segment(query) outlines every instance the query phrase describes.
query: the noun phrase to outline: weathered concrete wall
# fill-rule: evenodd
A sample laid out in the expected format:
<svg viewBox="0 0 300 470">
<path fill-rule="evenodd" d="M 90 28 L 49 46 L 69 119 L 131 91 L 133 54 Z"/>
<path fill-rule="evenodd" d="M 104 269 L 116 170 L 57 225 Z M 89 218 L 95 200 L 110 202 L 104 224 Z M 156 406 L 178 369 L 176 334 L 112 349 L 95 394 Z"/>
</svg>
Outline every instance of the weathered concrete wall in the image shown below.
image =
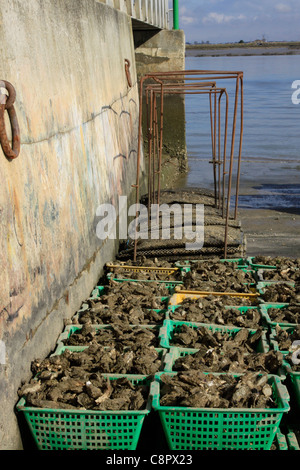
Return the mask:
<svg viewBox="0 0 300 470">
<path fill-rule="evenodd" d="M 0 0 L 0 58 L 0 78 L 11 82 L 15 87 L 17 94 L 15 105 L 21 133 L 21 154 L 16 160 L 8 161 L 0 149 L 1 170 L 0 175 L 0 264 L 0 336 L 2 351 L 0 393 L 0 449 L 14 449 L 22 447 L 14 409 L 21 380 L 29 379 L 31 360 L 50 354 L 63 327 L 64 319 L 71 317 L 89 295 L 101 275 L 104 263 L 113 258 L 117 247 L 117 240 L 100 241 L 96 235 L 96 209 L 102 203 L 111 202 L 118 210 L 118 196 L 131 193 L 131 185 L 135 184 L 138 122 L 138 92 L 130 16 L 94 0 Z M 125 59 L 130 59 L 133 87 L 129 88 L 125 73 Z"/>
<path fill-rule="evenodd" d="M 136 63 L 138 79 L 148 73 L 155 72 L 162 72 L 181 71 L 185 70 L 185 38 L 183 30 L 163 30 L 157 33 L 145 31 L 139 31 L 135 32 L 136 53 Z M 163 137 L 164 151 L 172 157 L 176 157 L 183 169 L 187 167 L 186 140 L 185 125 L 185 99 L 183 94 L 171 95 L 166 94 L 164 100 L 164 126 Z M 146 137 L 146 119 L 144 118 L 144 125 L 143 130 Z"/>
<path fill-rule="evenodd" d="M 148 38 L 149 34 L 147 31 L 134 32 L 138 40 L 136 41 L 140 44 L 136 49 L 136 64 L 138 77 L 150 72 L 162 72 L 178 70 L 185 70 L 185 36 L 183 30 L 162 30 L 153 35 L 152 37 Z M 144 35 L 146 40 L 142 40 Z"/>
</svg>

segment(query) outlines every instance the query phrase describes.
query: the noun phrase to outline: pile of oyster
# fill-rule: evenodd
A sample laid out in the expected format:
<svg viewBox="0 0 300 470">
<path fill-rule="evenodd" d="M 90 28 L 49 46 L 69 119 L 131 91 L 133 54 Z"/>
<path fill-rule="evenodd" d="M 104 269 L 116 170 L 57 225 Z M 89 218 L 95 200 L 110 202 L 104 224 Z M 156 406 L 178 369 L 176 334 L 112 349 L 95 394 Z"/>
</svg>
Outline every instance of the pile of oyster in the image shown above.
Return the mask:
<svg viewBox="0 0 300 470">
<path fill-rule="evenodd" d="M 290 303 L 290 304 L 286 306 L 281 308 L 277 307 L 272 307 L 267 310 L 269 316 L 271 321 L 273 322 L 282 323 L 287 323 L 296 324 L 300 323 L 300 304 L 294 303 Z"/>
<path fill-rule="evenodd" d="M 219 297 L 210 296 L 197 299 L 187 298 L 183 300 L 179 307 L 170 311 L 169 315 L 172 320 L 181 321 L 188 321 L 202 323 L 207 323 L 225 325 L 230 325 L 239 327 L 256 328 L 261 325 L 261 316 L 257 308 L 252 308 L 242 312 L 235 307 L 225 308 L 226 303 Z"/>
<path fill-rule="evenodd" d="M 216 262 L 212 260 L 210 261 L 202 261 L 196 262 L 191 265 L 190 271 L 187 272 L 183 278 L 184 287 L 187 289 L 195 289 L 209 291 L 218 291 L 239 292 L 244 293 L 251 292 L 251 285 L 254 281 L 253 274 L 249 271 L 245 271 L 241 269 L 237 269 L 236 263 L 232 262 Z"/>
<path fill-rule="evenodd" d="M 300 303 L 300 276 L 298 273 L 297 279 L 294 285 L 290 285 L 287 283 L 276 283 L 266 286 L 262 295 L 263 301 L 270 303 Z"/>
<path fill-rule="evenodd" d="M 272 350 L 265 352 L 257 352 L 258 344 L 261 339 L 263 331 L 259 328 L 254 333 L 246 329 L 240 329 L 237 333 L 231 334 L 230 333 L 214 332 L 205 327 L 193 328 L 183 324 L 180 328 L 176 330 L 170 340 L 170 344 L 175 347 L 198 349 L 198 351 L 192 354 L 186 354 L 174 361 L 173 371 L 192 370 L 219 372 L 242 373 L 246 371 L 255 371 L 265 372 L 271 374 L 276 374 L 283 361 L 283 356 L 281 352 Z"/>
<path fill-rule="evenodd" d="M 276 325 L 274 338 L 277 342 L 280 351 L 286 351 L 285 358 L 289 364 L 292 370 L 292 371 L 296 372 L 300 371 L 300 326 L 293 328 L 282 328 L 278 325 Z"/>
<path fill-rule="evenodd" d="M 98 344 L 104 346 L 118 346 L 132 348 L 137 346 L 141 347 L 150 346 L 159 347 L 159 328 L 143 327 L 136 325 L 131 326 L 129 325 L 114 324 L 108 325 L 98 329 L 89 324 L 85 324 L 79 329 L 70 335 L 67 339 L 63 340 L 64 346 L 76 346 L 94 344 Z"/>
<path fill-rule="evenodd" d="M 273 391 L 266 374 L 262 375 L 257 373 L 248 373 L 239 377 L 228 374 L 221 375 L 205 374 L 199 371 L 181 372 L 173 376 L 166 374 L 162 374 L 160 378 L 160 406 L 179 406 L 195 408 L 220 408 L 224 409 L 233 408 L 276 408 L 277 404 L 273 398 Z"/>
<path fill-rule="evenodd" d="M 37 360 L 32 363 L 33 378 L 19 390 L 19 396 L 25 397 L 27 406 L 58 409 L 82 409 L 105 410 L 138 410 L 144 408 L 149 391 L 149 387 L 133 385 L 128 378 L 118 378 L 110 380 L 102 374 L 106 371 L 110 373 L 114 370 L 120 374 L 130 369 L 135 373 L 140 370 L 138 362 L 142 363 L 142 350 L 139 355 L 134 355 L 131 350 L 125 353 L 112 349 L 107 352 L 104 348 L 92 346 L 81 352 L 75 352 L 66 350 L 60 355 L 52 356 L 41 361 Z M 160 362 L 156 350 L 147 348 L 145 354 L 154 365 L 155 361 L 158 367 Z M 148 374 L 159 368 L 155 366 L 152 371 L 141 368 Z"/>
</svg>

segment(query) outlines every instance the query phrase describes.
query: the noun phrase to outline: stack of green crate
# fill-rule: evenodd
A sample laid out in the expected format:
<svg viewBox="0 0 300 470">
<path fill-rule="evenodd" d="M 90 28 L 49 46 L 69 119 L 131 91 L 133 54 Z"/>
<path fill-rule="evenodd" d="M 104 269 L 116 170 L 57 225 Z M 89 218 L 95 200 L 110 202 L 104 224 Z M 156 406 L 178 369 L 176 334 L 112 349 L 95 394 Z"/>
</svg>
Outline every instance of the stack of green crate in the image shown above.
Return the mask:
<svg viewBox="0 0 300 470">
<path fill-rule="evenodd" d="M 137 446 L 145 417 L 149 415 L 151 407 L 150 393 L 144 410 L 122 411 L 106 411 L 74 409 L 54 409 L 31 407 L 27 406 L 23 396 L 17 404 L 17 410 L 23 413 L 35 442 L 39 450 L 135 450 Z M 58 339 L 54 355 L 60 355 L 67 349 L 74 352 L 80 352 L 89 346 L 88 344 L 83 346 L 65 346 L 63 341 L 81 329 L 83 325 L 73 324 L 66 326 Z M 134 385 L 148 386 L 149 392 L 152 377 L 136 374 L 113 374 L 107 373 L 103 375 L 111 380 L 125 377 Z M 86 311 L 89 301 L 97 300 L 107 292 L 107 286 L 96 285 L 89 298 L 83 302 L 80 309 L 74 314 L 73 321 L 78 321 L 82 312 Z M 155 348 L 161 359 L 161 370 L 163 370 L 166 350 L 162 348 Z M 137 325 L 141 328 L 158 329 L 158 341 L 159 339 L 159 325 Z M 92 325 L 95 330 L 112 327 L 110 325 L 102 325 Z M 165 302 L 169 301 L 169 297 L 158 297 Z M 163 323 L 165 310 L 156 310 L 162 313 L 162 321 Z"/>
<path fill-rule="evenodd" d="M 159 402 L 160 392 L 160 377 L 162 373 L 155 375 L 155 382 L 151 386 L 151 393 L 153 397 L 152 407 L 159 413 L 161 421 L 170 449 L 176 450 L 229 449 L 270 449 L 276 436 L 278 447 L 283 448 L 284 435 L 279 439 L 280 434 L 279 425 L 283 415 L 289 411 L 289 397 L 287 389 L 282 383 L 282 376 L 268 376 L 273 389 L 276 405 L 273 409 L 258 410 L 252 409 L 202 409 L 179 407 L 161 407 Z M 213 331 L 236 333 L 240 328 L 226 326 L 189 322 L 181 322 L 170 319 L 170 312 L 161 331 L 162 335 L 161 344 L 164 348 L 169 348 L 169 352 L 166 356 L 164 373 L 174 375 L 178 373 L 172 369 L 176 359 L 187 354 L 196 354 L 197 349 L 173 347 L 171 339 L 174 333 L 183 324 L 196 328 L 200 326 L 208 328 Z M 200 298 L 206 295 L 203 291 L 200 296 L 196 291 L 185 293 L 178 288 L 169 301 L 169 312 L 177 309 L 185 298 Z M 268 326 L 265 319 L 261 314 L 263 333 L 257 352 L 267 352 L 270 348 L 268 337 Z M 250 260 L 240 259 L 230 260 L 237 263 L 237 269 L 250 270 L 255 274 L 255 281 L 259 280 L 256 268 L 250 265 Z M 253 298 L 253 306 L 224 306 L 224 308 L 236 308 L 243 312 L 250 308 L 257 308 L 260 312 L 260 306 L 255 304 L 258 297 Z M 184 267 L 188 270 L 192 265 L 193 261 L 174 263 L 179 267 Z M 248 297 L 240 293 L 231 295 L 239 297 Z M 287 449 L 287 442 L 284 448 Z"/>
<path fill-rule="evenodd" d="M 274 442 L 281 451 L 289 448 L 287 437 L 282 434 L 279 427 L 283 414 L 289 411 L 289 396 L 286 388 L 278 376 L 270 376 L 269 381 L 273 391 L 276 407 L 269 409 L 250 410 L 246 409 L 205 409 L 170 407 L 161 407 L 159 403 L 160 391 L 160 378 L 162 374 L 176 374 L 172 369 L 175 359 L 185 354 L 193 354 L 196 350 L 175 348 L 169 343 L 172 332 L 182 324 L 191 323 L 171 321 L 167 312 L 178 307 L 178 294 L 182 300 L 184 294 L 180 293 L 183 281 L 161 281 L 168 289 L 170 295 L 158 298 L 166 303 L 166 309 L 159 311 L 162 315 L 162 325 L 137 325 L 142 327 L 158 329 L 159 345 L 158 349 L 162 363 L 161 371 L 152 377 L 128 374 L 103 374 L 111 380 L 126 376 L 133 384 L 149 386 L 149 397 L 144 410 L 130 411 L 107 411 L 42 409 L 27 407 L 24 398 L 19 399 L 17 409 L 23 412 L 32 434 L 39 449 L 50 450 L 136 450 L 145 417 L 152 413 L 158 412 L 165 435 L 170 449 L 178 450 L 193 449 L 269 449 Z M 58 340 L 55 354 L 62 354 L 65 349 L 79 351 L 89 346 L 66 346 L 63 341 L 82 327 L 78 324 L 67 325 Z M 90 296 L 83 304 L 73 319 L 78 322 L 80 316 L 88 307 L 88 301 L 96 300 L 107 292 L 107 286 L 96 285 Z M 236 333 L 239 329 L 234 327 L 207 324 L 193 324 L 195 328 L 200 325 L 215 331 Z M 252 266 L 249 258 L 223 260 L 237 263 L 237 269 L 245 269 L 256 272 L 256 267 Z M 182 277 L 193 261 L 174 263 Z M 113 279 L 119 281 L 146 282 L 115 275 L 112 271 L 107 277 L 107 281 Z M 270 346 L 264 333 L 258 350 L 266 352 Z M 110 325 L 93 325 L 94 329 L 109 328 Z M 225 308 L 239 308 L 242 314 L 245 309 L 257 307 L 227 307 Z"/>
</svg>

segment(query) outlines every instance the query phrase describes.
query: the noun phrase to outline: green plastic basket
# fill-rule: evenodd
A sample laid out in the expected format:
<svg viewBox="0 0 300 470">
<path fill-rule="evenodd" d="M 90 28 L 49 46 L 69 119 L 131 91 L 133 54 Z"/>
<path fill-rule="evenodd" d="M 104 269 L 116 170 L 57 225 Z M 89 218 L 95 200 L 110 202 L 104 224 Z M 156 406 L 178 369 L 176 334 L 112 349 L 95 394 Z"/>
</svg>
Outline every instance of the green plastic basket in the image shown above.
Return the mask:
<svg viewBox="0 0 300 470">
<path fill-rule="evenodd" d="M 79 352 L 83 351 L 89 347 L 87 346 L 66 346 L 61 343 L 59 343 L 56 348 L 52 356 L 61 354 L 66 350 L 74 352 Z M 165 370 L 166 366 L 166 359 L 168 351 L 164 348 L 154 348 L 158 355 L 161 361 L 161 363 L 159 369 L 161 371 Z M 105 350 L 109 350 L 111 348 L 109 347 L 104 347 Z M 128 374 L 131 375 L 139 375 L 137 374 Z M 103 372 L 104 376 L 105 372 Z"/>
<path fill-rule="evenodd" d="M 257 264 L 252 261 L 256 258 L 254 257 L 248 257 L 247 259 L 247 263 L 251 268 L 255 270 L 264 269 L 277 269 L 277 266 L 273 265 L 269 265 Z"/>
<path fill-rule="evenodd" d="M 93 290 L 90 297 L 84 302 L 82 303 L 81 307 L 75 314 L 73 318 L 73 320 L 78 322 L 78 319 L 81 314 L 89 308 L 88 301 L 96 301 L 108 292 L 107 287 L 108 286 L 97 285 Z M 169 295 L 165 296 L 157 296 L 157 300 L 159 300 L 163 305 L 166 309 L 168 304 L 170 296 L 172 295 L 174 291 L 174 287 L 170 286 L 166 286 L 169 292 Z M 163 309 L 157 309 L 157 311 L 161 310 Z"/>
<path fill-rule="evenodd" d="M 168 309 L 154 309 L 148 308 L 145 310 L 156 312 L 161 318 L 158 322 L 154 323 L 147 323 L 147 325 L 152 326 L 160 324 L 164 323 L 163 322 L 167 317 L 167 315 Z M 87 311 L 89 307 L 85 302 L 82 306 L 80 310 L 78 310 L 72 318 L 73 324 L 80 324 L 80 318 L 83 313 Z M 102 325 L 104 325 L 104 323 L 98 323 L 94 323 L 93 326 Z M 141 324 L 136 323 L 137 327 Z M 101 315 L 99 312 L 99 317 L 101 317 Z M 122 305 L 120 308 L 122 309 Z M 109 307 L 107 307 L 108 311 Z M 106 324 L 108 324 L 109 323 L 105 323 Z"/>
<path fill-rule="evenodd" d="M 169 448 L 173 450 L 269 450 L 277 433 L 283 414 L 289 412 L 289 396 L 286 388 L 277 376 L 269 375 L 269 383 L 272 387 L 276 408 L 263 409 L 233 408 L 228 409 L 210 408 L 195 408 L 164 406 L 160 406 L 160 374 L 155 374 L 155 380 L 151 383 L 150 393 L 152 397 L 152 406 L 159 414 L 161 422 Z"/>
<path fill-rule="evenodd" d="M 177 359 L 181 358 L 187 355 L 192 355 L 197 353 L 200 349 L 188 348 L 170 347 L 164 358 L 164 372 L 175 372 L 173 369 L 175 363 Z M 259 343 L 258 352 L 268 352 L 269 348 L 266 337 Z M 280 370 L 281 375 L 278 375 L 283 378 L 282 371 Z M 184 369 L 181 371 L 184 372 Z M 209 372 L 209 370 L 206 371 Z"/>
<path fill-rule="evenodd" d="M 296 450 L 300 450 L 299 442 L 295 433 L 294 430 L 287 426 L 287 429 L 285 433 L 281 432 L 281 429 L 276 435 L 275 440 L 274 442 L 277 448 L 276 450 L 290 450 L 288 451 Z"/>
<path fill-rule="evenodd" d="M 285 435 L 279 430 L 278 430 L 275 436 L 274 442 L 273 443 L 273 447 L 275 444 L 276 449 L 273 450 L 278 450 L 282 451 L 285 450 L 289 450 L 287 440 Z"/>
<path fill-rule="evenodd" d="M 164 371 L 167 372 L 173 372 L 173 368 L 175 361 L 179 358 L 190 354 L 190 355 L 194 354 L 199 351 L 197 350 L 199 349 L 188 348 L 184 348 L 170 347 L 169 350 L 166 355 L 164 365 Z"/>
<path fill-rule="evenodd" d="M 188 326 L 194 329 L 202 327 L 206 328 L 213 332 L 219 332 L 222 334 L 234 335 L 243 328 L 241 328 L 211 324 L 200 323 L 192 322 L 185 322 L 170 320 L 165 320 L 163 325 L 160 329 L 160 346 L 164 348 L 174 348 L 171 343 L 174 333 L 180 329 L 182 325 Z M 267 337 L 265 331 L 262 331 L 262 335 L 259 342 L 258 347 L 258 352 L 268 352 L 270 349 Z M 248 329 L 250 334 L 254 334 L 257 330 L 252 329 Z M 176 348 L 178 349 L 190 349 L 192 348 Z"/>
<path fill-rule="evenodd" d="M 263 303 L 258 306 L 261 313 L 263 319 L 267 326 L 272 329 L 273 327 L 274 329 L 276 325 L 278 325 L 283 328 L 286 327 L 292 327 L 297 325 L 286 322 L 278 322 L 272 321 L 267 311 L 271 308 L 281 309 L 285 307 L 288 307 L 290 305 L 287 303 Z"/>
<path fill-rule="evenodd" d="M 284 278 L 280 279 L 266 279 L 265 277 L 265 273 L 267 272 L 272 273 L 276 270 L 272 269 L 263 269 L 259 268 L 261 269 L 256 270 L 258 282 L 267 282 L 271 283 L 282 282 L 295 282 L 292 280 L 285 280 Z"/>
<path fill-rule="evenodd" d="M 295 282 L 281 281 L 271 281 L 267 282 L 258 281 L 256 285 L 256 289 L 259 295 L 259 296 L 263 296 L 265 293 L 265 289 L 270 286 L 278 284 L 284 284 L 293 287 L 295 286 Z M 262 298 L 264 297 L 260 297 L 259 299 L 261 303 L 268 303 Z M 278 304 L 282 304 L 282 302 L 278 302 Z"/>
<path fill-rule="evenodd" d="M 298 410 L 299 412 L 300 408 L 300 372 L 295 372 L 290 369 L 290 367 L 287 367 L 286 370 L 290 377 L 291 381 L 291 393 L 293 393 Z"/>
<path fill-rule="evenodd" d="M 276 337 L 277 335 L 275 327 L 272 327 L 271 330 L 269 337 L 270 344 L 274 350 L 279 351 L 284 354 L 286 354 L 290 351 L 284 350 L 280 350 L 280 347 Z M 282 328 L 280 329 L 285 330 L 289 333 L 293 333 L 293 332 L 297 327 L 297 325 L 295 325 L 289 326 L 285 325 L 280 327 Z"/>
<path fill-rule="evenodd" d="M 293 429 L 288 426 L 287 435 L 286 433 L 286 438 L 288 446 L 288 450 L 300 450 L 300 446 L 296 435 Z"/>
<path fill-rule="evenodd" d="M 299 411 L 300 409 L 300 371 L 293 371 L 289 363 L 286 359 L 287 353 L 283 351 L 283 364 L 282 368 L 287 376 L 290 378 L 290 390 L 291 394 L 294 398 L 294 401 Z"/>
<path fill-rule="evenodd" d="M 287 359 L 288 351 L 280 350 L 279 347 L 278 343 L 274 338 L 274 333 L 271 333 L 270 337 L 270 341 L 271 347 L 272 347 L 276 350 L 281 352 L 283 356 L 283 364 L 281 368 L 284 374 L 290 378 L 290 381 L 291 391 L 294 396 L 296 405 L 300 410 L 300 371 L 293 371 L 290 364 Z"/>
<path fill-rule="evenodd" d="M 108 291 L 107 286 L 96 286 L 93 290 L 90 297 L 86 300 L 93 300 L 98 299 L 103 295 L 107 294 Z M 167 290 L 169 291 L 169 295 L 173 294 L 175 286 L 171 286 L 166 285 Z M 122 279 L 124 280 L 119 279 L 118 281 L 123 282 L 131 281 L 136 282 L 138 282 L 138 280 L 134 280 Z M 166 300 L 167 301 L 169 296 L 157 296 L 157 298 Z M 150 281 L 153 282 L 155 281 Z"/>
<path fill-rule="evenodd" d="M 270 341 L 270 345 L 273 349 L 282 353 L 283 357 L 283 364 L 281 368 L 284 374 L 290 378 L 291 391 L 295 398 L 295 402 L 300 410 L 300 372 L 296 371 L 293 371 L 287 359 L 287 355 L 291 352 L 285 350 L 281 350 L 278 343 L 276 339 L 276 332 L 274 328 L 272 328 L 269 341 Z M 293 327 L 286 327 L 285 329 L 291 332 L 297 327 L 295 326 Z"/>
<path fill-rule="evenodd" d="M 224 305 L 224 309 L 230 309 L 239 310 L 239 311 L 242 316 L 244 314 L 249 310 L 257 309 L 261 317 L 261 326 L 263 326 L 263 319 L 260 311 L 258 307 L 259 306 L 239 306 L 241 307 L 235 306 L 230 306 Z M 180 303 L 179 305 L 169 305 L 165 315 L 166 315 L 166 319 L 171 320 L 172 320 L 170 313 L 170 312 L 174 312 L 177 308 L 181 307 Z M 185 321 L 187 320 L 182 320 L 183 323 L 187 322 Z M 233 325 L 226 325 L 229 326 L 235 326 Z"/>
<path fill-rule="evenodd" d="M 88 298 L 92 300 L 92 299 L 101 297 L 101 296 L 106 294 L 107 290 L 107 287 L 105 286 L 96 286 L 93 290 L 90 297 Z"/>
<path fill-rule="evenodd" d="M 55 349 L 55 350 L 52 355 L 58 355 L 62 354 L 65 350 L 68 350 L 74 352 L 80 352 L 88 348 L 90 346 L 66 346 L 61 343 L 59 343 Z M 165 370 L 165 364 L 166 356 L 168 351 L 164 348 L 163 348 L 157 347 L 159 348 L 154 348 L 157 353 L 158 353 L 159 357 L 161 360 L 161 365 L 160 370 Z M 104 347 L 105 351 L 106 350 L 110 349 L 110 347 Z"/>
<path fill-rule="evenodd" d="M 19 401 L 17 405 L 17 411 L 23 413 L 28 424 L 30 431 L 39 450 L 134 450 L 136 449 L 145 417 L 150 413 L 151 407 L 150 394 L 144 410 L 132 411 L 114 411 L 68 410 L 27 407 L 23 396 Z M 124 375 L 102 374 L 112 380 L 122 377 L 126 377 L 135 385 L 148 385 L 150 390 L 150 380 L 147 376 L 131 375 Z"/>
<path fill-rule="evenodd" d="M 67 325 L 64 330 L 60 335 L 57 341 L 57 348 L 61 348 L 61 346 L 64 346 L 64 341 L 68 339 L 73 334 L 80 331 L 84 325 Z M 128 328 L 137 328 L 135 327 L 153 330 L 157 331 L 157 338 L 158 346 L 159 348 L 161 339 L 160 340 L 161 335 L 160 331 L 161 327 L 160 325 L 145 325 L 128 325 Z M 92 325 L 90 326 L 96 330 L 109 330 L 113 328 L 111 324 L 99 325 Z M 71 346 L 72 345 L 67 345 L 68 350 L 77 350 L 77 345 Z M 85 344 L 88 348 L 89 343 Z M 78 345 L 80 347 L 84 345 Z"/>
</svg>

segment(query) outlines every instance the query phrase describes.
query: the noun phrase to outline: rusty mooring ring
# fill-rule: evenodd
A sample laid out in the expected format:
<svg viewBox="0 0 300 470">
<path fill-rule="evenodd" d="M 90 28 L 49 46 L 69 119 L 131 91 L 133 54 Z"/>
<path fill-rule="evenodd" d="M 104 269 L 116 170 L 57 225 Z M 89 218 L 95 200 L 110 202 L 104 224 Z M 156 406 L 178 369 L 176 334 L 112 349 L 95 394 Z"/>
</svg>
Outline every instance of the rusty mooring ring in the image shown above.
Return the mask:
<svg viewBox="0 0 300 470">
<path fill-rule="evenodd" d="M 1 80 L 0 85 L 4 84 L 9 94 L 8 98 L 6 103 L 0 104 L 0 141 L 2 149 L 6 157 L 10 159 L 13 159 L 17 158 L 20 152 L 20 131 L 17 117 L 16 112 L 13 105 L 16 97 L 16 93 L 14 88 L 12 84 L 4 80 Z M 5 125 L 5 110 L 7 110 L 10 121 L 12 136 L 12 146 L 11 146 L 7 136 Z"/>
<path fill-rule="evenodd" d="M 127 79 L 128 84 L 130 88 L 132 87 L 132 83 L 131 76 L 129 68 L 130 68 L 130 61 L 127 59 L 125 59 L 125 71 Z"/>
<path fill-rule="evenodd" d="M 15 89 L 11 83 L 5 80 L 1 80 L 1 82 L 5 84 L 5 87 L 8 92 L 8 96 L 5 107 L 7 109 L 11 107 L 14 104 L 16 96 L 16 92 Z"/>
</svg>

